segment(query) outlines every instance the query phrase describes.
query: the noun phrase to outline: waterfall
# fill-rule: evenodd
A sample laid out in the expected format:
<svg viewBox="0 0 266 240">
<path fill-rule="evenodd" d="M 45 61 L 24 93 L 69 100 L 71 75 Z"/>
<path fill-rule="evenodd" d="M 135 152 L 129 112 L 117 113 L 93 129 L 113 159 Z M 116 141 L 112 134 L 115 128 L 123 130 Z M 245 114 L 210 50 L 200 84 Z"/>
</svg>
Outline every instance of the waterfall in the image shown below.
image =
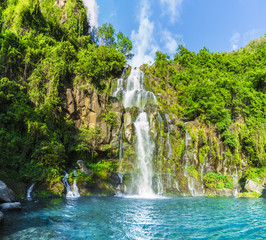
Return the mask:
<svg viewBox="0 0 266 240">
<path fill-rule="evenodd" d="M 161 179 L 161 174 L 156 174 L 157 186 L 157 194 L 159 195 L 163 195 L 165 191 L 164 192 L 164 187 L 162 182 Z"/>
<path fill-rule="evenodd" d="M 137 167 L 138 172 L 133 180 L 132 184 L 135 188 L 132 192 L 142 197 L 151 197 L 155 195 L 152 188 L 152 182 L 153 176 L 152 163 L 154 151 L 154 144 L 150 135 L 150 128 L 147 113 L 143 110 L 146 103 L 152 102 L 157 104 L 155 95 L 151 92 L 145 90 L 144 83 L 144 73 L 140 69 L 136 68 L 137 69 L 132 69 L 130 74 L 127 79 L 126 86 L 124 89 L 124 78 L 119 79 L 117 84 L 117 88 L 113 95 L 116 96 L 121 96 L 124 107 L 126 108 L 135 106 L 139 108 L 141 112 L 137 117 L 134 123 L 136 135 L 136 141 Z"/>
<path fill-rule="evenodd" d="M 170 115 L 166 114 L 165 115 L 167 122 L 167 132 L 166 147 L 167 147 L 166 150 L 167 148 L 168 159 L 171 159 L 173 155 L 172 152 L 173 152 L 172 147 L 170 143 L 170 130 L 171 132 L 169 124 L 170 120 L 169 116 Z"/>
<path fill-rule="evenodd" d="M 134 124 L 136 132 L 137 140 L 137 144 L 136 148 L 137 152 L 138 164 L 139 173 L 137 181 L 137 194 L 141 196 L 148 197 L 153 195 L 152 184 L 153 171 L 152 170 L 152 160 L 154 149 L 154 144 L 149 133 L 149 124 L 147 115 L 145 112 L 141 112 L 137 118 Z"/>
<path fill-rule="evenodd" d="M 184 176 L 187 178 L 188 182 L 188 189 L 192 196 L 198 196 L 202 194 L 198 194 L 195 188 L 194 184 L 194 180 L 193 178 L 189 176 L 188 171 L 188 163 L 189 159 L 187 155 L 188 143 L 191 139 L 191 138 L 190 134 L 186 131 L 185 136 L 185 152 L 184 156 L 185 162 L 185 167 Z"/>
<path fill-rule="evenodd" d="M 127 84 L 126 89 L 123 93 L 123 103 L 125 108 L 135 106 L 140 107 L 138 108 L 143 109 L 146 103 L 150 102 L 158 104 L 155 95 L 151 92 L 145 90 L 144 85 L 144 73 L 139 69 L 132 69 L 130 74 L 127 80 Z"/>
<path fill-rule="evenodd" d="M 120 172 L 117 172 L 117 175 L 119 179 L 119 183 L 118 183 L 116 188 L 116 192 L 115 196 L 121 196 L 122 195 L 121 190 L 121 185 L 123 182 L 124 173 Z"/>
<path fill-rule="evenodd" d="M 201 167 L 201 182 L 202 194 L 205 195 L 204 182 L 204 171 L 207 159 L 204 159 L 204 160 Z"/>
<path fill-rule="evenodd" d="M 32 200 L 31 195 L 31 191 L 32 193 L 33 188 L 35 185 L 35 183 L 34 183 L 28 188 L 27 193 L 27 200 L 31 201 Z"/>
<path fill-rule="evenodd" d="M 174 181 L 176 190 L 180 192 L 179 185 L 178 186 L 178 181 L 176 180 Z"/>
<path fill-rule="evenodd" d="M 66 195 L 67 198 L 76 198 L 80 197 L 79 190 L 77 186 L 76 180 L 74 180 L 72 188 L 73 188 L 73 191 L 72 191 L 68 182 L 68 175 L 69 177 L 68 173 L 66 173 L 62 180 L 64 185 L 66 189 L 67 194 Z"/>
<path fill-rule="evenodd" d="M 234 184 L 233 189 L 233 196 L 236 197 L 237 197 L 238 193 L 238 175 L 237 168 L 236 166 L 235 175 L 233 177 L 233 186 Z"/>
<path fill-rule="evenodd" d="M 123 124 L 122 122 L 121 127 L 119 133 L 119 161 L 121 162 L 123 155 Z"/>
</svg>

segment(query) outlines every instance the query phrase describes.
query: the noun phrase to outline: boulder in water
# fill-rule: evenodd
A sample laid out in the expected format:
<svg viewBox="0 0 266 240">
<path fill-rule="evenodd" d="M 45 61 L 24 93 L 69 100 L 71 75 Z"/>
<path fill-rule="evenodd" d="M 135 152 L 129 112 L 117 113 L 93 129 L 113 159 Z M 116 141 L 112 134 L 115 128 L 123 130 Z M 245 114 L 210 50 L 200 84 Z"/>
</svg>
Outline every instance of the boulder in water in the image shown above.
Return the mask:
<svg viewBox="0 0 266 240">
<path fill-rule="evenodd" d="M 15 193 L 9 188 L 7 186 L 3 181 L 0 181 L 0 202 L 11 202 L 15 201 Z"/>
<path fill-rule="evenodd" d="M 4 220 L 4 215 L 0 210 L 0 224 L 2 224 Z"/>
<path fill-rule="evenodd" d="M 244 191 L 245 190 L 248 192 L 256 192 L 260 194 L 262 194 L 263 190 L 264 190 L 263 186 L 262 186 L 256 182 L 249 179 L 248 178 L 244 187 Z"/>
<path fill-rule="evenodd" d="M 88 168 L 86 164 L 83 160 L 78 160 L 77 163 L 81 171 L 87 175 L 88 175 L 92 176 L 93 174 L 93 172 L 89 169 Z"/>
<path fill-rule="evenodd" d="M 19 202 L 16 202 L 12 203 L 6 203 L 0 204 L 0 209 L 3 211 L 16 210 L 20 210 L 21 208 L 21 203 Z"/>
</svg>

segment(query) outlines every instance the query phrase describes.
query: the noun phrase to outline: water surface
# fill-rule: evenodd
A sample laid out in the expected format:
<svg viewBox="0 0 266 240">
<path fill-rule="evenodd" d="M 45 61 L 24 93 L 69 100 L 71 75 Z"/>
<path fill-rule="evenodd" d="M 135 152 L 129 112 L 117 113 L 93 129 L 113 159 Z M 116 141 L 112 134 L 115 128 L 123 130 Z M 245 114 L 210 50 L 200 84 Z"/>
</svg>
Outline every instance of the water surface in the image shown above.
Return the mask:
<svg viewBox="0 0 266 240">
<path fill-rule="evenodd" d="M 10 213 L 6 215 L 5 225 L 0 228 L 0 239 L 95 239 L 99 240 L 104 239 L 141 239 L 145 240 L 154 239 L 266 239 L 266 199 L 205 198 L 207 197 L 184 197 L 180 198 L 176 197 L 157 199 L 120 198 L 116 197 L 82 197 L 77 199 L 53 199 L 45 202 L 33 203 L 25 203 L 21 212 L 17 213 Z"/>
</svg>

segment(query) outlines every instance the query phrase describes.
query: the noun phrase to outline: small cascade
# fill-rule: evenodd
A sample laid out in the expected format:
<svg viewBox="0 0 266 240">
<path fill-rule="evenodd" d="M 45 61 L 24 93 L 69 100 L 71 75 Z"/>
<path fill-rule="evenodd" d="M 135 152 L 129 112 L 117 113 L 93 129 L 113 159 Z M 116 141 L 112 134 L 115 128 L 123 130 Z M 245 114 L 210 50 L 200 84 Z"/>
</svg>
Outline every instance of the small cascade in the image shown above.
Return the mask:
<svg viewBox="0 0 266 240">
<path fill-rule="evenodd" d="M 234 185 L 233 190 L 233 196 L 236 197 L 237 197 L 238 193 L 238 175 L 237 166 L 236 168 L 235 175 L 233 177 L 233 187 Z"/>
<path fill-rule="evenodd" d="M 188 165 L 189 159 L 187 154 L 188 144 L 191 139 L 191 138 L 190 134 L 186 131 L 185 136 L 185 151 L 184 155 L 185 163 L 185 167 L 184 176 L 187 178 L 188 182 L 188 189 L 192 196 L 198 196 L 201 194 L 198 194 L 195 188 L 194 181 L 194 179 L 193 178 L 189 176 L 188 171 Z"/>
<path fill-rule="evenodd" d="M 189 141 L 191 140 L 191 137 L 189 133 L 187 132 L 189 131 L 186 131 L 185 136 L 185 150 L 187 151 Z"/>
<path fill-rule="evenodd" d="M 73 188 L 72 194 L 68 194 L 71 195 L 68 197 L 74 197 L 75 198 L 80 197 L 79 190 L 77 185 L 76 180 L 74 180 L 72 188 Z"/>
<path fill-rule="evenodd" d="M 123 153 L 123 124 L 122 122 L 121 127 L 119 133 L 119 159 L 120 163 L 122 161 Z"/>
<path fill-rule="evenodd" d="M 113 96 L 118 97 L 123 97 L 124 89 L 124 79 L 126 74 L 126 70 L 127 68 L 128 67 L 124 68 L 121 78 L 118 79 L 117 82 L 116 90 L 114 92 L 112 91 L 113 92 Z"/>
<path fill-rule="evenodd" d="M 62 180 L 64 185 L 66 189 L 67 194 L 66 195 L 67 198 L 76 198 L 80 197 L 79 190 L 77 186 L 76 180 L 74 180 L 72 188 L 73 188 L 73 191 L 72 191 L 68 182 L 68 177 L 69 177 L 68 173 L 66 173 Z"/>
<path fill-rule="evenodd" d="M 166 146 L 168 159 L 171 159 L 173 155 L 173 152 L 172 147 L 170 143 L 170 129 L 169 122 L 170 118 L 169 118 L 168 114 L 164 115 L 166 116 L 167 122 L 167 133 Z"/>
<path fill-rule="evenodd" d="M 174 181 L 174 182 L 176 190 L 180 192 L 179 185 L 177 180 Z"/>
<path fill-rule="evenodd" d="M 160 129 L 162 129 L 162 122 L 163 120 L 161 115 L 159 111 L 157 114 L 160 126 Z M 163 137 L 160 133 L 160 144 L 159 148 L 160 146 L 160 151 L 164 150 L 163 149 Z"/>
<path fill-rule="evenodd" d="M 172 186 L 172 174 L 168 173 L 167 174 L 167 188 L 169 188 L 169 190 Z"/>
<path fill-rule="evenodd" d="M 161 179 L 161 174 L 156 174 L 157 180 L 157 194 L 159 195 L 163 195 L 165 191 L 164 192 L 164 187 L 162 182 Z"/>
<path fill-rule="evenodd" d="M 158 156 L 159 156 L 163 154 L 164 147 L 163 144 L 163 137 L 161 132 L 160 131 L 159 138 L 158 154 Z M 157 113 L 158 120 L 160 127 L 161 131 L 163 127 L 162 122 L 163 124 L 163 119 L 159 111 Z M 161 158 L 160 158 L 158 162 L 157 161 L 157 165 L 158 169 L 162 169 L 162 166 L 163 162 Z"/>
<path fill-rule="evenodd" d="M 117 177 L 118 175 L 119 182 L 116 188 L 116 194 L 115 195 L 117 196 L 121 196 L 122 194 L 121 189 L 121 185 L 123 182 L 124 173 L 120 172 L 117 172 Z"/>
<path fill-rule="evenodd" d="M 203 161 L 205 162 L 202 163 L 201 170 L 201 182 L 202 194 L 205 195 L 204 180 L 203 179 L 204 175 L 204 171 L 207 159 Z"/>
<path fill-rule="evenodd" d="M 166 141 L 167 151 L 168 159 L 171 159 L 172 157 L 172 151 L 173 153 L 172 148 L 170 142 L 170 134 L 168 131 L 167 136 L 167 140 Z"/>
<path fill-rule="evenodd" d="M 117 88 L 113 94 L 113 96 L 117 97 L 119 96 L 123 96 L 124 89 L 123 91 L 124 80 L 122 76 L 121 79 L 120 77 L 117 81 Z"/>
<path fill-rule="evenodd" d="M 28 188 L 27 193 L 27 200 L 30 201 L 32 200 L 31 195 L 31 193 L 35 185 L 35 183 L 34 183 Z"/>
<path fill-rule="evenodd" d="M 198 196 L 201 194 L 198 194 L 194 186 L 194 179 L 189 176 L 187 177 L 188 179 L 188 188 L 192 196 Z"/>
</svg>

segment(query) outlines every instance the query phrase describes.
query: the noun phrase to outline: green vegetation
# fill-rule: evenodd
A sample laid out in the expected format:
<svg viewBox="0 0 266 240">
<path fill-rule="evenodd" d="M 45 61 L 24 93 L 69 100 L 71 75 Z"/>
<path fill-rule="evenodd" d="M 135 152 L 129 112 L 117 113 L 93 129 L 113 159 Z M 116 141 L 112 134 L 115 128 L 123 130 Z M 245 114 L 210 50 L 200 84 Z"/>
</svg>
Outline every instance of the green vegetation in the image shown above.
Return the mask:
<svg viewBox="0 0 266 240">
<path fill-rule="evenodd" d="M 64 6 L 58 6 L 54 0 L 8 0 L 0 2 L 0 173 L 2 179 L 9 178 L 29 182 L 42 181 L 51 186 L 60 182 L 65 170 L 75 166 L 75 161 L 80 157 L 92 165 L 102 177 L 106 176 L 105 170 L 112 171 L 108 163 L 108 158 L 113 156 L 105 156 L 106 160 L 105 164 L 99 163 L 97 158 L 99 150 L 96 145 L 101 137 L 101 130 L 97 128 L 76 128 L 74 123 L 71 119 L 67 119 L 62 109 L 63 100 L 67 88 L 77 86 L 83 89 L 94 89 L 94 91 L 102 91 L 107 88 L 110 80 L 120 76 L 127 58 L 129 57 L 132 44 L 120 31 L 117 35 L 110 24 L 106 24 L 99 28 L 98 33 L 91 29 L 87 20 L 86 10 L 82 1 L 68 0 Z M 113 112 L 109 112 L 105 117 L 107 124 L 115 127 L 117 123 Z M 104 38 L 104 43 L 100 44 L 97 39 Z M 111 29 L 111 34 L 105 34 Z M 113 40 L 115 44 L 108 44 Z"/>
<path fill-rule="evenodd" d="M 120 32 L 117 33 L 111 24 L 105 24 L 97 29 L 91 29 L 87 20 L 86 10 L 81 0 L 67 0 L 64 6 L 58 6 L 54 0 L 5 0 L 0 3 L 0 179 L 12 179 L 27 182 L 41 181 L 54 193 L 63 191 L 61 180 L 65 169 L 75 169 L 77 159 L 83 159 L 96 175 L 86 176 L 79 172 L 78 182 L 84 181 L 93 182 L 95 176 L 105 181 L 117 167 L 119 141 L 110 142 L 110 135 L 118 134 L 118 114 L 109 107 L 108 94 L 111 90 L 111 81 L 121 76 L 123 66 L 131 56 L 132 42 Z M 185 132 L 188 131 L 192 139 L 187 151 L 194 154 L 188 170 L 189 175 L 198 180 L 201 167 L 210 159 L 210 164 L 214 171 L 220 172 L 217 168 L 240 169 L 243 163 L 248 169 L 242 178 L 261 182 L 265 176 L 266 154 L 265 108 L 266 102 L 266 36 L 254 41 L 246 47 L 235 52 L 227 53 L 210 53 L 205 47 L 198 53 L 191 52 L 181 45 L 173 59 L 161 52 L 156 52 L 156 60 L 153 66 L 144 66 L 146 87 L 158 96 L 160 111 L 176 118 L 177 129 L 168 135 L 166 131 L 166 122 L 156 128 L 158 135 L 153 139 L 161 142 L 154 168 L 166 173 L 177 174 L 182 168 L 185 145 Z M 93 112 L 92 116 L 85 115 L 83 119 L 77 117 L 84 109 L 72 112 L 65 109 L 67 104 L 75 108 L 73 99 L 67 99 L 67 90 L 82 92 L 78 97 L 82 95 L 90 96 L 97 93 L 100 97 L 84 104 Z M 232 179 L 217 173 L 210 173 L 204 175 L 204 183 L 206 187 L 215 189 L 232 188 Z M 127 143 L 123 134 L 124 143 L 122 163 L 125 171 L 131 171 L 134 166 L 135 152 L 134 146 L 135 136 L 132 136 L 132 143 Z M 172 159 L 166 159 L 167 154 L 166 141 L 168 136 L 173 152 Z M 133 121 L 139 113 L 138 108 L 130 108 Z M 93 118 L 94 124 L 84 123 L 85 118 Z M 104 108 L 91 110 L 93 104 L 99 108 L 105 104 Z M 70 172 L 70 182 L 74 180 L 74 175 Z M 195 123 L 183 124 L 189 120 Z M 44 190 L 40 195 L 48 194 Z M 125 74 L 129 74 L 130 67 Z M 220 164 L 225 159 L 226 163 Z"/>
<path fill-rule="evenodd" d="M 205 174 L 203 179 L 205 187 L 211 189 L 217 189 L 221 190 L 224 188 L 232 189 L 233 185 L 233 182 L 231 177 L 220 175 L 222 174 L 210 172 Z"/>
<path fill-rule="evenodd" d="M 261 39 L 252 41 L 246 47 L 234 52 L 211 53 L 205 48 L 201 49 L 199 53 L 191 52 L 183 46 L 179 46 L 178 51 L 172 60 L 167 54 L 156 52 L 156 60 L 153 66 L 144 66 L 143 68 L 146 74 L 146 82 L 149 88 L 155 93 L 161 96 L 158 100 L 160 107 L 176 118 L 188 121 L 199 120 L 206 127 L 214 127 L 216 132 L 219 133 L 224 144 L 228 147 L 227 154 L 230 160 L 241 167 L 241 154 L 247 158 L 249 165 L 259 168 L 266 165 L 266 129 L 265 125 L 266 87 L 266 37 L 262 37 Z M 206 144 L 206 140 L 204 134 L 204 128 L 198 132 L 198 138 L 201 139 L 201 144 Z M 203 161 L 202 153 L 199 161 Z"/>
<path fill-rule="evenodd" d="M 245 172 L 244 177 L 245 180 L 248 179 L 252 180 L 260 184 L 261 184 L 261 180 L 266 178 L 266 166 L 265 166 L 261 168 L 251 168 Z"/>
<path fill-rule="evenodd" d="M 236 196 L 239 198 L 243 197 L 246 198 L 257 198 L 261 197 L 261 194 L 260 194 L 256 192 L 243 192 L 245 193 L 240 193 Z"/>
</svg>

